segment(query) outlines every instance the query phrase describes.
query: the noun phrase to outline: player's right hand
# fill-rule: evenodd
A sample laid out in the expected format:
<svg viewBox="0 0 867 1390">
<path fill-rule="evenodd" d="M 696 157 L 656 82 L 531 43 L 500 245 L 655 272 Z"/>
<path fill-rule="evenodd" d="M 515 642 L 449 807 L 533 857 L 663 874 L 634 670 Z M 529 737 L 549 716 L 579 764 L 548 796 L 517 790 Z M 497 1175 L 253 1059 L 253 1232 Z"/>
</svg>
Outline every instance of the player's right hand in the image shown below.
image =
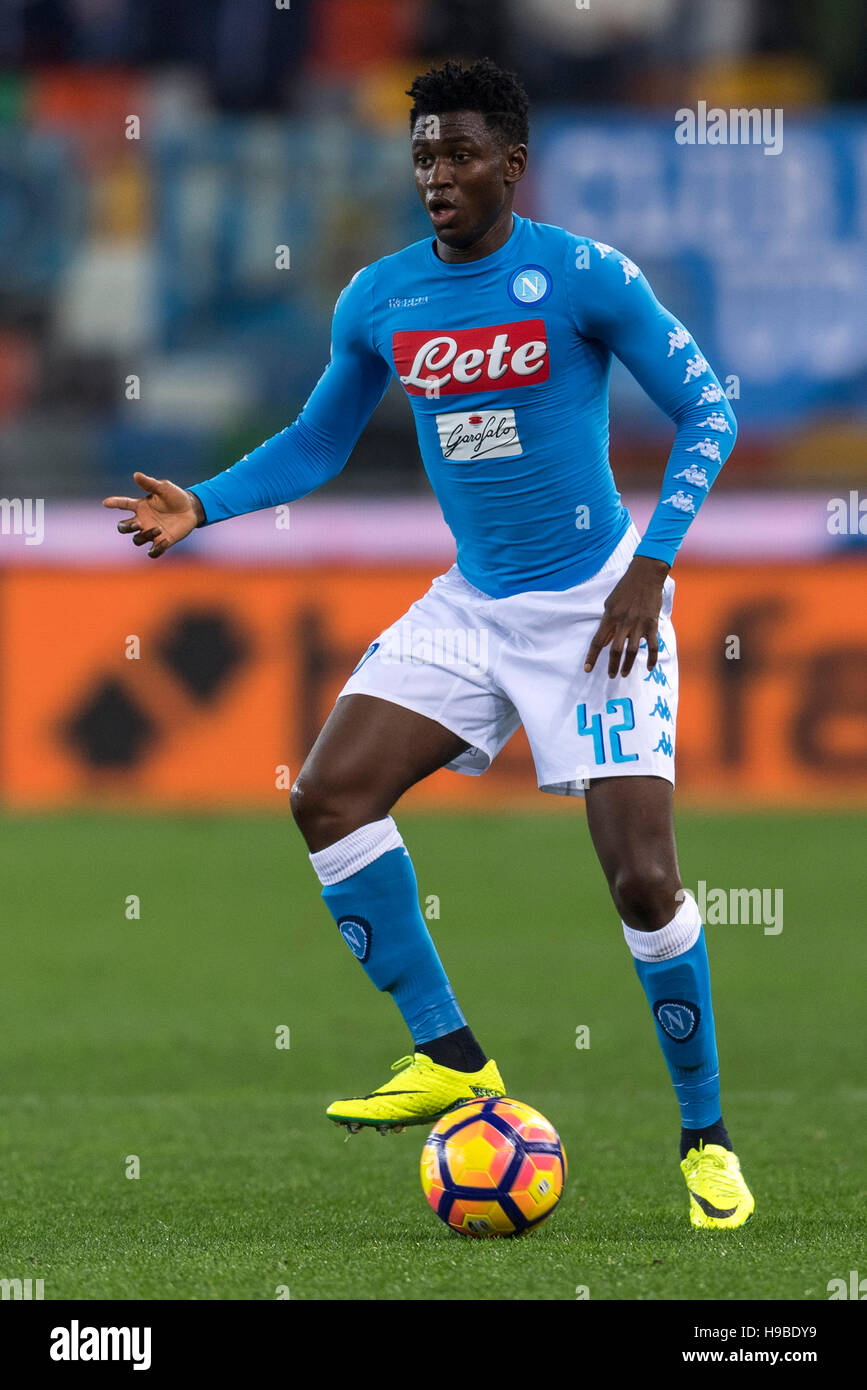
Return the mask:
<svg viewBox="0 0 867 1390">
<path fill-rule="evenodd" d="M 168 480 L 158 480 L 136 471 L 132 477 L 146 495 L 140 498 L 114 496 L 103 499 L 104 507 L 133 511 L 134 515 L 118 523 L 117 530 L 123 534 L 133 534 L 133 544 L 140 547 L 149 543 L 148 557 L 157 558 L 169 548 L 186 538 L 203 520 L 204 512 L 194 495 Z"/>
</svg>

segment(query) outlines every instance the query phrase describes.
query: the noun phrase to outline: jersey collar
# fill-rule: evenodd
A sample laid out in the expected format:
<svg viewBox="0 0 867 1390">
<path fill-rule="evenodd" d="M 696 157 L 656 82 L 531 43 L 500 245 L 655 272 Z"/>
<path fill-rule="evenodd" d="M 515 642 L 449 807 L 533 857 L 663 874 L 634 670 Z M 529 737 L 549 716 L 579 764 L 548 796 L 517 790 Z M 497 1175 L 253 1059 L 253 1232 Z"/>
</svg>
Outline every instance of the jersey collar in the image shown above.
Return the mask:
<svg viewBox="0 0 867 1390">
<path fill-rule="evenodd" d="M 438 256 L 434 248 L 436 237 L 427 241 L 427 256 L 429 264 L 442 275 L 451 276 L 469 276 L 482 273 L 498 267 L 514 256 L 517 247 L 524 234 L 526 220 L 513 212 L 513 227 L 509 238 L 497 251 L 476 260 L 457 264 L 444 262 Z"/>
</svg>

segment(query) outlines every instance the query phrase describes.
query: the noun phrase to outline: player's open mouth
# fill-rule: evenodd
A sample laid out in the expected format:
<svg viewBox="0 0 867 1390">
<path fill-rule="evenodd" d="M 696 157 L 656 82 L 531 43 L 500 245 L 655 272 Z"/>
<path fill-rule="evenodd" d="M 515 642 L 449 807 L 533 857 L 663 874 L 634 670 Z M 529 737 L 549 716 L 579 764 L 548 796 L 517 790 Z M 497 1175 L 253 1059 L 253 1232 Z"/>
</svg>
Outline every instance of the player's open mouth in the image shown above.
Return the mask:
<svg viewBox="0 0 867 1390">
<path fill-rule="evenodd" d="M 452 204 L 439 200 L 434 200 L 428 207 L 428 213 L 435 227 L 439 227 L 444 225 L 450 221 L 456 216 L 457 210 Z"/>
</svg>

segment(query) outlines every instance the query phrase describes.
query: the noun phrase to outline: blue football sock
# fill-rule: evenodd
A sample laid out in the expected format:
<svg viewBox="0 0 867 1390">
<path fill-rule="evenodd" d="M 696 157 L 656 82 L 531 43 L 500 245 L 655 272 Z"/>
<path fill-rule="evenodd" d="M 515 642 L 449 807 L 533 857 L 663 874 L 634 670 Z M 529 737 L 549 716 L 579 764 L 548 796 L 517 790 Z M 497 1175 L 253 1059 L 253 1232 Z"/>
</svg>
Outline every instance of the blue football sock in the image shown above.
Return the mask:
<svg viewBox="0 0 867 1390">
<path fill-rule="evenodd" d="M 343 938 L 378 989 L 390 993 L 405 1020 L 415 1044 L 426 1043 L 466 1025 L 419 907 L 417 882 L 412 862 L 391 816 L 358 829 L 331 846 L 309 856 L 323 884 L 322 897 L 333 916 Z"/>
<path fill-rule="evenodd" d="M 652 1008 L 658 1040 L 676 1091 L 684 1129 L 700 1130 L 714 1125 L 721 1117 L 719 1071 L 706 944 L 698 907 L 693 898 L 687 896 L 671 923 L 652 933 L 631 929 L 624 923 L 625 936 L 635 959 L 636 970 Z"/>
</svg>

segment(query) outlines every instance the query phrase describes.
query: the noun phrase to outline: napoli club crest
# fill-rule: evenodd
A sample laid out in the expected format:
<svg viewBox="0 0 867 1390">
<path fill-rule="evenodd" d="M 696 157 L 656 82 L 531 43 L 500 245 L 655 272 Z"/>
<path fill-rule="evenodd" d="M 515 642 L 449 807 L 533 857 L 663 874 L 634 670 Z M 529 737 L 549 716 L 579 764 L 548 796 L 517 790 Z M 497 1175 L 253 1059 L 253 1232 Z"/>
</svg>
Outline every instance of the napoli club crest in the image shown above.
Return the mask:
<svg viewBox="0 0 867 1390">
<path fill-rule="evenodd" d="M 537 305 L 546 299 L 551 294 L 552 283 L 548 272 L 540 267 L 532 265 L 523 267 L 511 276 L 508 289 L 511 299 L 517 304 L 523 306 Z"/>
<path fill-rule="evenodd" d="M 694 1003 L 678 1000 L 660 1000 L 653 1005 L 654 1015 L 663 1031 L 673 1040 L 679 1043 L 688 1041 L 696 1032 L 700 1019 L 700 1008 Z"/>
<path fill-rule="evenodd" d="M 338 919 L 338 928 L 342 937 L 358 960 L 364 963 L 368 958 L 370 951 L 372 934 L 370 924 L 364 917 L 343 915 Z"/>
</svg>

